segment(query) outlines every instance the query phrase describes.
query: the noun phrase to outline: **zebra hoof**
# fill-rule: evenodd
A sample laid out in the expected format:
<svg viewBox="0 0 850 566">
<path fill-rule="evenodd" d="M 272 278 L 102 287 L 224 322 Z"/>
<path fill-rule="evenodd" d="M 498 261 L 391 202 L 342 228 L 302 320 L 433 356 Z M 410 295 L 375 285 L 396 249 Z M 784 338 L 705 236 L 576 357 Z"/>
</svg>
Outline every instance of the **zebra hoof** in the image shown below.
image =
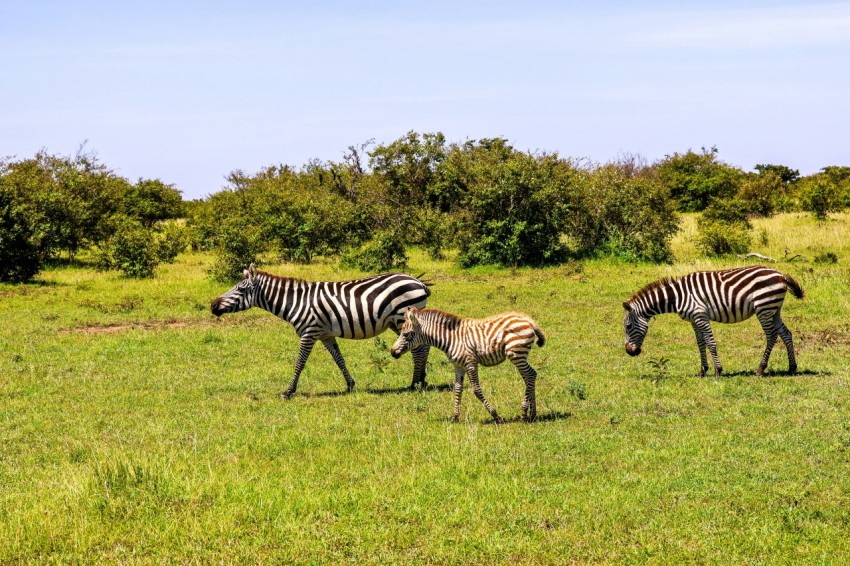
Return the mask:
<svg viewBox="0 0 850 566">
<path fill-rule="evenodd" d="M 294 391 L 285 391 L 280 395 L 280 399 L 283 400 L 287 400 L 291 398 L 291 397 L 294 393 Z"/>
<path fill-rule="evenodd" d="M 791 375 L 796 375 L 797 371 L 797 366 L 795 365 L 793 366 L 789 366 L 788 374 Z"/>
<path fill-rule="evenodd" d="M 763 377 L 766 368 L 763 366 L 759 366 L 756 372 L 756 375 L 761 377 L 762 375 Z"/>
<path fill-rule="evenodd" d="M 497 424 L 505 424 L 505 419 L 497 415 L 494 415 L 494 423 Z"/>
<path fill-rule="evenodd" d="M 716 368 L 714 373 L 715 377 L 720 377 L 722 374 L 722 368 Z"/>
<path fill-rule="evenodd" d="M 459 417 L 458 415 L 454 415 L 450 418 L 450 422 L 454 423 L 458 423 L 459 421 Z"/>
<path fill-rule="evenodd" d="M 699 373 L 699 377 L 705 377 L 707 368 L 701 368 L 700 372 Z"/>
</svg>

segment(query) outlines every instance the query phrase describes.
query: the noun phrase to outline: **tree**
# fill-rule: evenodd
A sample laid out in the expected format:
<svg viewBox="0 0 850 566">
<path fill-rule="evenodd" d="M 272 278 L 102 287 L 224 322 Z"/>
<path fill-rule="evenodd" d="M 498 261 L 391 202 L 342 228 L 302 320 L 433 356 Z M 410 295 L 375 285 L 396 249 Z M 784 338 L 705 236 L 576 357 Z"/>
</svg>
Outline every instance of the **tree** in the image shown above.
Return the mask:
<svg viewBox="0 0 850 566">
<path fill-rule="evenodd" d="M 703 211 L 714 199 L 733 198 L 738 191 L 742 175 L 741 171 L 720 161 L 717 156 L 718 150 L 714 146 L 709 150 L 703 148 L 699 154 L 690 150 L 683 154 L 675 153 L 654 165 L 658 177 L 668 188 L 672 197 L 676 200 L 680 211 L 689 212 Z"/>
<path fill-rule="evenodd" d="M 178 218 L 185 214 L 185 209 L 180 192 L 173 185 L 167 184 L 157 179 L 140 179 L 135 184 L 128 187 L 123 196 L 124 213 L 128 216 L 136 219 L 143 225 L 149 227 L 162 220 Z"/>
</svg>

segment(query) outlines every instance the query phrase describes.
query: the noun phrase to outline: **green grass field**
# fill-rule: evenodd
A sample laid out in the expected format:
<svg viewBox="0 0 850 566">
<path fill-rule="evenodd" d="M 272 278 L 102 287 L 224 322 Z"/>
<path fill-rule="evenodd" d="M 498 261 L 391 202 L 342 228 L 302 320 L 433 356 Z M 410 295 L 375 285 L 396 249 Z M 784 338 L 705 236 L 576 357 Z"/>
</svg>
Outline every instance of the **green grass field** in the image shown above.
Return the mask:
<svg viewBox="0 0 850 566">
<path fill-rule="evenodd" d="M 688 217 L 673 246 L 678 260 L 674 265 L 632 265 L 600 260 L 540 270 L 461 269 L 414 252 L 408 273 L 426 272 L 435 285 L 429 305 L 472 317 L 516 309 L 535 316 L 548 335 L 547 345 L 529 356 L 538 373 L 538 423 L 518 422 L 523 384 L 510 363 L 480 370 L 485 394 L 509 423 L 496 426 L 467 386 L 459 424 L 451 424 L 453 370 L 439 351 L 431 353 L 427 391 L 410 393 L 412 359 L 391 360 L 386 347 L 372 340 L 340 342 L 358 387 L 344 396 L 344 381 L 326 350 L 316 347 L 291 401 L 278 399 L 291 376 L 298 340 L 289 325 L 258 309 L 214 319 L 208 303 L 227 288 L 206 278 L 212 255 L 181 255 L 175 265 L 162 266 L 154 280 L 135 281 L 77 266 L 49 269 L 34 284 L 0 287 L 0 562 L 85 562 L 514 563 L 842 563 L 850 551 L 850 214 L 820 224 L 803 215 L 785 215 L 756 223 L 757 251 L 768 255 L 837 253 L 839 263 L 779 262 L 776 267 L 800 280 L 807 293 L 805 301 L 787 297 L 782 316 L 794 334 L 801 374 L 789 377 L 784 347 L 776 346 L 766 378 L 754 376 L 765 341 L 757 321 L 714 326 L 726 377 L 699 379 L 699 358 L 690 325 L 671 315 L 654 320 L 641 357 L 631 358 L 623 351 L 622 304 L 639 287 L 662 276 L 746 264 L 744 260 L 715 261 L 697 257 L 693 244 L 694 218 Z M 314 279 L 346 279 L 363 275 L 328 263 L 308 266 L 266 265 L 268 271 Z"/>
</svg>

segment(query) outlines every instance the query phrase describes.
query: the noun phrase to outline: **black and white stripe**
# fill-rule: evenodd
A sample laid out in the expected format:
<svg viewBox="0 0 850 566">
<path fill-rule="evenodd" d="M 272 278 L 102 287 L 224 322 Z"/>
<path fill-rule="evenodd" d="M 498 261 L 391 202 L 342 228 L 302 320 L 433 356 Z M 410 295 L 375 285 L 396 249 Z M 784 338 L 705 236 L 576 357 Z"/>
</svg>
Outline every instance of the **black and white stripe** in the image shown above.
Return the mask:
<svg viewBox="0 0 850 566">
<path fill-rule="evenodd" d="M 737 323 L 756 315 L 766 335 L 767 345 L 756 374 L 762 375 L 766 369 L 769 357 L 779 336 L 787 348 L 790 374 L 796 373 L 797 366 L 791 333 L 782 321 L 780 313 L 787 290 L 796 297 L 802 299 L 804 295 L 802 287 L 791 277 L 766 266 L 752 266 L 720 271 L 696 272 L 677 278 L 659 280 L 648 285 L 622 305 L 626 310 L 624 322 L 626 352 L 633 356 L 638 355 L 647 332 L 649 320 L 657 314 L 675 313 L 692 324 L 700 353 L 702 376 L 709 369 L 705 349 L 710 351 L 716 375 L 720 375 L 722 371 L 710 322 Z"/>
<path fill-rule="evenodd" d="M 436 347 L 444 352 L 455 367 L 454 408 L 452 420 L 457 421 L 459 417 L 463 378 L 466 373 L 469 377 L 474 393 L 497 422 L 502 422 L 495 409 L 485 398 L 478 379 L 478 365 L 495 366 L 509 359 L 515 366 L 522 377 L 526 387 L 522 407 L 522 417 L 526 420 L 534 420 L 536 416 L 535 386 L 537 373 L 528 363 L 527 357 L 535 341 L 541 348 L 545 342 L 545 335 L 536 322 L 530 317 L 521 313 L 509 312 L 482 319 L 467 319 L 440 310 L 409 308 L 398 338 L 391 351 L 392 356 L 398 358 L 409 350 L 425 345 Z"/>
<path fill-rule="evenodd" d="M 257 270 L 251 265 L 240 282 L 230 290 L 212 302 L 211 311 L 217 316 L 258 306 L 291 323 L 300 339 L 300 347 L 292 381 L 282 396 L 287 399 L 295 392 L 299 377 L 315 343 L 320 340 L 329 351 L 345 378 L 347 390 L 351 391 L 355 383 L 348 371 L 335 338 L 365 339 L 375 337 L 388 329 L 398 332 L 403 323 L 405 309 L 410 306 L 424 307 L 430 292 L 426 284 L 416 278 L 398 273 L 375 276 L 357 280 L 340 282 L 310 282 L 300 279 L 277 276 Z M 414 372 L 411 388 L 425 385 L 425 369 L 429 347 L 424 346 L 414 351 Z"/>
</svg>

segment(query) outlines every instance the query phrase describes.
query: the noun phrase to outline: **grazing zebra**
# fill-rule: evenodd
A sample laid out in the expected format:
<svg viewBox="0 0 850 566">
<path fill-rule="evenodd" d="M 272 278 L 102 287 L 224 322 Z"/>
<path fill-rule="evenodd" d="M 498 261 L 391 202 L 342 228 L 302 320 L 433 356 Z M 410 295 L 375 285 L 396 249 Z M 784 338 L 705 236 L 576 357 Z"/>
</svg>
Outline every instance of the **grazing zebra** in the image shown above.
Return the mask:
<svg viewBox="0 0 850 566">
<path fill-rule="evenodd" d="M 281 398 L 287 399 L 295 392 L 299 377 L 316 341 L 321 341 L 331 354 L 344 377 L 348 393 L 353 389 L 355 382 L 349 373 L 335 337 L 358 339 L 373 338 L 389 328 L 397 332 L 404 320 L 404 309 L 410 306 L 424 306 L 430 293 L 427 284 L 414 277 L 396 273 L 343 282 L 310 282 L 300 279 L 277 276 L 258 270 L 251 263 L 240 283 L 211 303 L 211 312 L 217 316 L 258 306 L 292 324 L 300 339 L 299 355 L 295 364 L 294 377 Z M 425 371 L 429 348 L 426 344 L 413 351 L 414 371 L 411 387 L 425 386 Z"/>
<path fill-rule="evenodd" d="M 398 358 L 412 348 L 434 346 L 445 352 L 455 367 L 454 406 L 453 421 L 458 421 L 464 373 L 468 374 L 475 394 L 492 416 L 496 422 L 503 422 L 492 405 L 484 397 L 478 378 L 478 365 L 495 366 L 508 359 L 516 366 L 525 383 L 525 393 L 522 408 L 522 418 L 530 421 L 536 418 L 536 402 L 535 393 L 536 371 L 527 363 L 527 357 L 536 338 L 538 346 L 544 346 L 545 335 L 535 321 L 524 314 L 512 312 L 500 314 L 483 319 L 467 319 L 435 309 L 419 309 L 412 307 L 407 309 L 404 322 L 397 340 L 391 350 L 391 356 Z"/>
<path fill-rule="evenodd" d="M 767 345 L 756 374 L 763 375 L 777 337 L 781 337 L 787 349 L 790 374 L 795 374 L 797 367 L 791 333 L 781 319 L 780 312 L 787 290 L 798 299 L 802 299 L 805 293 L 798 282 L 791 277 L 764 266 L 752 266 L 727 270 L 690 273 L 678 278 L 667 278 L 651 283 L 639 291 L 629 301 L 622 303 L 625 310 L 624 324 L 626 352 L 632 356 L 639 355 L 648 329 L 649 320 L 659 313 L 677 313 L 684 320 L 691 322 L 696 338 L 701 360 L 700 376 L 704 376 L 708 368 L 706 346 L 711 354 L 716 375 L 720 375 L 722 371 L 710 322 L 737 323 L 756 315 L 766 335 Z"/>
</svg>

